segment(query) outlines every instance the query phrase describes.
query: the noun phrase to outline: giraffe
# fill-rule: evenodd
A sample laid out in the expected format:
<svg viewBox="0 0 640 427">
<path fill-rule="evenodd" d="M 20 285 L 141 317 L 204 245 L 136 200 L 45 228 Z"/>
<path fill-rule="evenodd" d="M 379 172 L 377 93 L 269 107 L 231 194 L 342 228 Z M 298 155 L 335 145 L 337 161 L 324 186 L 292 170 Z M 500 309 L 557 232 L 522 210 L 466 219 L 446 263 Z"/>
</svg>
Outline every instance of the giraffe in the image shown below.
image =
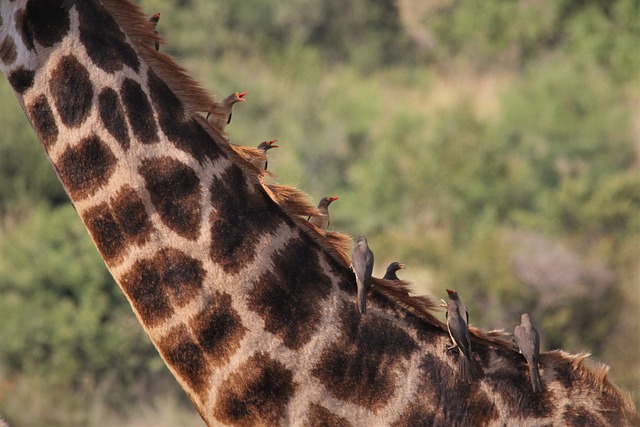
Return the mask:
<svg viewBox="0 0 640 427">
<path fill-rule="evenodd" d="M 128 0 L 2 0 L 0 11 L 0 66 L 39 138 L 48 157 L 105 262 L 157 350 L 208 425 L 392 425 L 627 425 L 640 423 L 640 418 L 629 396 L 607 381 L 606 367 L 589 367 L 585 356 L 553 351 L 541 354 L 539 362 L 544 393 L 532 394 L 525 360 L 505 333 L 470 328 L 475 353 L 486 375 L 480 380 L 466 384 L 457 378 L 457 357 L 444 349 L 449 345 L 447 329 L 434 315 L 435 304 L 430 298 L 410 296 L 406 282 L 373 280 L 367 316 L 360 316 L 355 303 L 356 285 L 345 254 L 351 243 L 347 236 L 310 227 L 303 218 L 316 212 L 296 188 L 264 183 L 264 172 L 251 165 L 251 154 L 229 143 L 223 133 L 208 124 L 203 113 L 217 112 L 216 100 L 167 55 L 154 49 L 157 38 L 145 14 Z"/>
</svg>

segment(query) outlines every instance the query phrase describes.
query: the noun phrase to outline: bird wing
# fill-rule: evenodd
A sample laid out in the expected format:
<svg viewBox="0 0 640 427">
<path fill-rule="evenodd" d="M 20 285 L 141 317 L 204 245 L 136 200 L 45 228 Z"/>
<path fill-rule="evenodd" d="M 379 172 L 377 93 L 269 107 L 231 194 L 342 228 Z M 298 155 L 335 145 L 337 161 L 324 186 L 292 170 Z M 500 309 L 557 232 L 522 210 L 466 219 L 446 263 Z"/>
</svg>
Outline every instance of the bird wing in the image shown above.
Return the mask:
<svg viewBox="0 0 640 427">
<path fill-rule="evenodd" d="M 357 278 L 364 286 L 368 286 L 372 274 L 373 266 L 373 255 L 371 251 L 366 248 L 357 247 L 353 254 L 352 261 L 353 268 Z"/>
<path fill-rule="evenodd" d="M 533 338 L 529 332 L 522 326 L 516 326 L 514 330 L 514 336 L 517 343 L 519 347 L 520 351 L 528 360 L 534 353 L 534 342 Z"/>
</svg>

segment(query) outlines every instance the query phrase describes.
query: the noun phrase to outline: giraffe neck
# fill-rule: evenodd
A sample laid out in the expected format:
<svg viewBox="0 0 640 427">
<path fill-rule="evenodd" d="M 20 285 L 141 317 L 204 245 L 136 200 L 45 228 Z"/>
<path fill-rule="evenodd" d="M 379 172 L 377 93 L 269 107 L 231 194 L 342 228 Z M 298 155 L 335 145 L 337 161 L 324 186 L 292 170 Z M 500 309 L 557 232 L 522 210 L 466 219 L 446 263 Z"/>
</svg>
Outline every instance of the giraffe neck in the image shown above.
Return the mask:
<svg viewBox="0 0 640 427">
<path fill-rule="evenodd" d="M 546 422 L 569 422 L 566 416 L 607 422 L 614 406 L 622 420 L 635 414 L 632 405 L 604 379 L 601 392 L 591 391 L 587 379 L 591 372 L 569 357 L 555 354 L 541 356 L 542 378 L 550 392 L 542 396 L 531 396 L 524 366 L 504 339 L 489 340 L 479 332 L 474 347 L 487 374 L 477 385 L 456 382 L 456 357 L 444 352 L 448 337 L 441 324 L 428 314 L 429 301 L 411 299 L 405 289 L 379 280 L 366 317 L 359 316 L 354 301 L 355 283 L 338 243 L 345 241 L 332 233 L 320 235 L 293 214 L 314 211 L 300 204 L 298 194 L 288 188 L 263 186 L 259 173 L 198 113 L 217 109 L 215 101 L 166 55 L 155 52 L 153 30 L 141 12 L 126 0 L 18 0 L 2 2 L 0 13 L 0 63 L 58 175 L 106 263 L 162 357 L 208 424 L 319 424 L 328 420 L 337 425 L 411 425 L 418 421 L 500 424 L 511 417 Z M 579 389 L 588 397 L 574 403 L 572 393 Z"/>
</svg>

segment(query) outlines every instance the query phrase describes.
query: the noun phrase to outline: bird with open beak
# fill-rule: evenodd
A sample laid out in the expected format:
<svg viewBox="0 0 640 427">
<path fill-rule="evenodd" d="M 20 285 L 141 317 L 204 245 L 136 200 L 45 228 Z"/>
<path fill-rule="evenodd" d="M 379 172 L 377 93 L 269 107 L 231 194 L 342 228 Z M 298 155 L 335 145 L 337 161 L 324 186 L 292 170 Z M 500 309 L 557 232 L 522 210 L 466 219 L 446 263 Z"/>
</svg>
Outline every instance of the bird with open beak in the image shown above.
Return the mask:
<svg viewBox="0 0 640 427">
<path fill-rule="evenodd" d="M 267 151 L 274 148 L 278 148 L 278 145 L 274 144 L 279 141 L 277 140 L 269 140 L 261 142 L 257 147 L 257 150 L 259 150 L 263 156 L 256 159 L 252 161 L 253 165 L 262 170 L 267 170 L 268 164 Z"/>
<path fill-rule="evenodd" d="M 239 102 L 244 102 L 246 101 L 245 97 L 247 92 L 235 92 L 226 97 L 223 101 L 218 103 L 219 109 L 219 114 L 214 114 L 210 113 L 207 115 L 207 119 L 212 126 L 222 131 L 224 131 L 227 125 L 231 122 L 233 105 Z"/>
<path fill-rule="evenodd" d="M 329 205 L 334 201 L 338 200 L 338 196 L 329 196 L 321 199 L 317 207 L 319 214 L 315 215 L 309 216 L 308 221 L 312 224 L 323 230 L 328 228 L 330 224 L 330 217 L 328 209 Z"/>
<path fill-rule="evenodd" d="M 400 280 L 397 275 L 396 272 L 401 269 L 405 269 L 405 265 L 401 263 L 397 262 L 394 262 L 390 263 L 386 270 L 385 274 L 382 279 L 389 280 Z"/>
<path fill-rule="evenodd" d="M 459 314 L 464 321 L 467 326 L 469 323 L 469 316 L 468 311 L 465 304 L 460 300 L 458 293 L 454 290 L 446 289 L 446 291 L 449 297 L 456 305 L 458 309 Z"/>
</svg>

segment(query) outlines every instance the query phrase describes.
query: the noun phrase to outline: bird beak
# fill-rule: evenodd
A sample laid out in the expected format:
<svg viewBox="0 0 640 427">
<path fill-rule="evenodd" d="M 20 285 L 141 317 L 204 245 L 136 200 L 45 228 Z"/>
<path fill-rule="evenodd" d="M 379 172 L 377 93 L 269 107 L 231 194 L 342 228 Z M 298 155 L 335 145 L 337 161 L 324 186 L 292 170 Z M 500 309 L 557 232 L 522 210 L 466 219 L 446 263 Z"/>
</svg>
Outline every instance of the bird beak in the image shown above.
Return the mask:
<svg viewBox="0 0 640 427">
<path fill-rule="evenodd" d="M 247 92 L 238 93 L 236 97 L 238 102 L 242 102 L 247 101 L 244 98 L 245 95 L 246 97 Z"/>
<path fill-rule="evenodd" d="M 445 300 L 443 299 L 441 299 L 442 303 L 442 304 L 439 305 L 442 307 L 448 307 L 448 306 Z"/>
<path fill-rule="evenodd" d="M 331 203 L 332 202 L 338 200 L 339 198 L 338 196 L 334 196 L 330 198 Z"/>
<path fill-rule="evenodd" d="M 401 263 L 398 264 L 399 269 L 404 269 L 405 267 L 405 265 Z"/>
<path fill-rule="evenodd" d="M 277 138 L 276 140 L 271 140 L 269 144 L 269 147 L 272 148 L 278 148 L 278 145 L 275 145 L 276 142 L 278 142 Z"/>
</svg>

